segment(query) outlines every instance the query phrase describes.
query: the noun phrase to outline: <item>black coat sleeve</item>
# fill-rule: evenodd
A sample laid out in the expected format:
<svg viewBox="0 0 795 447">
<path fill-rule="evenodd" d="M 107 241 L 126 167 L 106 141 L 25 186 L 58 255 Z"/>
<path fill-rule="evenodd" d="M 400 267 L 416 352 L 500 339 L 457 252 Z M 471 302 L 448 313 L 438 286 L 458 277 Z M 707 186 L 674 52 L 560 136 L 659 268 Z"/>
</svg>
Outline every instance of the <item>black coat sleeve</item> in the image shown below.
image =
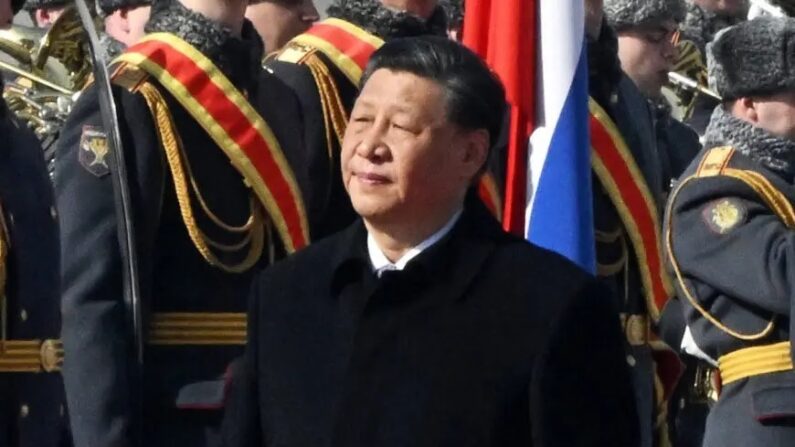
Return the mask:
<svg viewBox="0 0 795 447">
<path fill-rule="evenodd" d="M 133 445 L 131 423 L 131 387 L 130 362 L 132 347 L 122 291 L 122 266 L 111 176 L 102 165 L 91 166 L 92 155 L 81 146 L 81 137 L 90 129 L 103 131 L 96 89 L 93 85 L 83 93 L 65 126 L 65 130 L 59 143 L 55 172 L 57 205 L 61 212 L 62 298 L 62 336 L 66 354 L 63 372 L 75 445 L 96 447 Z M 134 227 L 138 236 L 139 254 L 151 246 L 155 219 L 149 214 L 158 211 L 162 188 L 161 152 L 151 149 L 156 146 L 153 123 L 146 106 L 140 97 L 115 89 L 121 125 L 121 134 L 127 157 L 126 161 L 131 180 L 130 190 L 136 212 Z M 141 262 L 141 285 L 145 296 L 150 274 L 145 263 Z M 108 154 L 107 165 L 112 165 Z"/>
<path fill-rule="evenodd" d="M 259 447 L 264 446 L 260 424 L 259 395 L 257 380 L 258 376 L 259 348 L 259 322 L 260 308 L 262 299 L 260 281 L 255 281 L 249 298 L 247 336 L 246 351 L 243 358 L 235 361 L 232 366 L 231 380 L 222 429 L 223 447 Z"/>
<path fill-rule="evenodd" d="M 542 356 L 538 361 L 530 393 L 534 445 L 546 447 L 578 447 L 591 446 L 636 447 L 639 441 L 635 401 L 617 312 L 613 299 L 603 287 L 592 283 L 577 294 L 552 327 L 552 332 Z"/>
</svg>

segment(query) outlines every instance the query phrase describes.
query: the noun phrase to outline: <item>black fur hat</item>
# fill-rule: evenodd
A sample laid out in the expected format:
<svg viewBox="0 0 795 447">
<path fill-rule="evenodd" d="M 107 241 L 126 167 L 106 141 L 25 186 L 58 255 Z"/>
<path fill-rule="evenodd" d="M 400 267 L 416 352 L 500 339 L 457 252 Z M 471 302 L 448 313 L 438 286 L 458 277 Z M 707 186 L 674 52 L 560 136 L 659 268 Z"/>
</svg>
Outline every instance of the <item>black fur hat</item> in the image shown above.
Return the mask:
<svg viewBox="0 0 795 447">
<path fill-rule="evenodd" d="M 672 20 L 678 23 L 685 19 L 686 6 L 683 0 L 604 0 L 604 12 L 610 26 L 619 31 L 626 28 L 640 26 L 662 22 L 668 20 Z"/>
<path fill-rule="evenodd" d="M 67 0 L 25 0 L 23 8 L 28 11 L 32 11 L 41 8 L 53 8 L 65 6 L 70 2 Z M 14 1 L 14 6 L 16 6 L 18 2 Z"/>
<path fill-rule="evenodd" d="M 745 96 L 770 94 L 788 90 L 795 90 L 795 27 L 795 18 L 760 17 L 753 20 L 741 23 L 719 32 L 712 43 L 707 46 L 708 69 L 710 86 L 726 100 L 736 99 Z"/>
<path fill-rule="evenodd" d="M 152 0 L 97 0 L 98 11 L 102 14 L 107 15 L 111 14 L 115 11 L 121 8 L 128 7 L 132 7 L 148 5 L 152 5 Z"/>
</svg>

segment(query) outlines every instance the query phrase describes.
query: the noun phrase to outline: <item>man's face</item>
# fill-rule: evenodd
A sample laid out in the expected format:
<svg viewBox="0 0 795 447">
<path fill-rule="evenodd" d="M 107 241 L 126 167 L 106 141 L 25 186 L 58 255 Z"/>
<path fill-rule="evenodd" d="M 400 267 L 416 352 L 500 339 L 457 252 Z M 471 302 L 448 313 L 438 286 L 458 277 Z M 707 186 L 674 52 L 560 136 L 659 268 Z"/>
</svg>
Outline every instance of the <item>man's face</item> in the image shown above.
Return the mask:
<svg viewBox="0 0 795 447">
<path fill-rule="evenodd" d="M 140 6 L 129 9 L 127 13 L 127 20 L 129 31 L 128 30 L 129 43 L 125 42 L 128 46 L 139 41 L 145 35 L 145 26 L 150 16 L 151 10 L 151 6 Z"/>
<path fill-rule="evenodd" d="M 62 15 L 65 10 L 65 7 L 58 7 L 54 8 L 42 8 L 36 9 L 34 15 L 37 26 L 41 28 L 47 28 L 53 25 L 58 18 Z"/>
<path fill-rule="evenodd" d="M 381 2 L 385 7 L 399 11 L 405 11 L 422 18 L 426 19 L 430 18 L 437 6 L 439 0 L 381 0 Z"/>
<path fill-rule="evenodd" d="M 388 225 L 424 221 L 435 221 L 450 215 L 462 202 L 468 186 L 484 162 L 488 151 L 488 134 L 484 131 L 466 131 L 449 122 L 447 117 L 445 91 L 436 82 L 407 73 L 382 69 L 376 71 L 367 82 L 355 104 L 343 143 L 341 160 L 344 185 L 351 198 L 354 208 L 366 221 Z"/>
<path fill-rule="evenodd" d="M 754 100 L 757 117 L 757 121 L 755 125 L 764 129 L 775 135 L 794 141 L 795 141 L 795 91 L 790 91 L 776 94 L 762 99 Z"/>
<path fill-rule="evenodd" d="M 0 29 L 5 29 L 9 28 L 12 24 L 13 18 L 13 11 L 11 3 L 11 0 L 0 0 Z"/>
<path fill-rule="evenodd" d="M 623 30 L 619 33 L 619 56 L 622 68 L 645 95 L 652 98 L 659 96 L 662 88 L 667 82 L 669 72 L 673 66 L 676 55 L 676 48 L 673 40 L 677 25 L 672 21 L 668 21 L 656 26 L 641 27 Z"/>
<path fill-rule="evenodd" d="M 319 14 L 312 0 L 279 0 L 275 1 L 266 1 L 248 6 L 245 15 L 253 24 L 259 34 L 262 38 L 267 52 L 272 52 L 281 48 L 292 38 L 304 32 L 315 22 L 319 20 Z"/>
</svg>

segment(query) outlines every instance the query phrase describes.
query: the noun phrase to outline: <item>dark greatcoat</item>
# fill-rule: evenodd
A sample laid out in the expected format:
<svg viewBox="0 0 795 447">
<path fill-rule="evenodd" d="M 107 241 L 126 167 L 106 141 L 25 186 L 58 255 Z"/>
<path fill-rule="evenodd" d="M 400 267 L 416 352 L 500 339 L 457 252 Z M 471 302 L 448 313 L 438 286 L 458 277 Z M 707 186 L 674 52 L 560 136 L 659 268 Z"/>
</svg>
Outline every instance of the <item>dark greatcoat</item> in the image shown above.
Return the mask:
<svg viewBox="0 0 795 447">
<path fill-rule="evenodd" d="M 361 447 L 434 446 L 637 446 L 637 425 L 633 397 L 614 300 L 596 281 L 559 256 L 505 233 L 477 200 L 470 200 L 460 220 L 446 237 L 411 261 L 403 271 L 386 272 L 379 278 L 373 273 L 366 247 L 366 231 L 361 221 L 268 269 L 256 281 L 251 299 L 247 355 L 240 382 L 236 383 L 224 428 L 226 445 L 235 447 L 330 446 Z"/>
<path fill-rule="evenodd" d="M 7 336 L 9 340 L 35 340 L 58 339 L 60 328 L 58 230 L 53 193 L 40 146 L 34 135 L 13 119 L 4 102 L 0 101 L 0 138 L 4 139 L 0 147 L 0 207 L 7 232 L 9 250 L 6 267 L 7 281 L 5 290 L 0 290 L 0 300 L 4 292 L 7 303 Z M 64 393 L 60 373 L 0 373 L 0 447 L 56 447 L 68 441 L 65 432 L 67 424 Z"/>
</svg>

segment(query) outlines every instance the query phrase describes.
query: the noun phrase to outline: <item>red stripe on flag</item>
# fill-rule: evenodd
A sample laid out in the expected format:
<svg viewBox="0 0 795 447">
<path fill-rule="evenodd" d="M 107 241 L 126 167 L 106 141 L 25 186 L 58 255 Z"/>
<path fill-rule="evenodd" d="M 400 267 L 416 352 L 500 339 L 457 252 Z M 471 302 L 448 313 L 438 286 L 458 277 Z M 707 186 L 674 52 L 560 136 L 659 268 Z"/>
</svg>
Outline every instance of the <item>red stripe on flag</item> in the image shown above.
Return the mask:
<svg viewBox="0 0 795 447">
<path fill-rule="evenodd" d="M 140 43 L 129 50 L 143 55 L 166 70 L 181 83 L 197 101 L 201 103 L 214 119 L 237 143 L 248 157 L 267 185 L 283 213 L 296 249 L 306 246 L 307 242 L 301 230 L 301 217 L 290 188 L 279 167 L 271 156 L 268 143 L 264 140 L 241 111 L 211 79 L 206 72 L 196 65 L 194 61 L 172 48 L 168 51 L 163 50 L 164 42 L 154 40 Z M 287 196 L 291 200 L 282 200 Z"/>
<path fill-rule="evenodd" d="M 529 137 L 534 127 L 535 115 L 535 88 L 537 25 L 537 0 L 468 0 L 464 25 L 464 43 L 482 56 L 501 79 L 505 87 L 511 113 L 508 141 L 508 154 L 505 183 L 503 225 L 505 229 L 515 234 L 524 235 L 525 223 Z"/>
</svg>

